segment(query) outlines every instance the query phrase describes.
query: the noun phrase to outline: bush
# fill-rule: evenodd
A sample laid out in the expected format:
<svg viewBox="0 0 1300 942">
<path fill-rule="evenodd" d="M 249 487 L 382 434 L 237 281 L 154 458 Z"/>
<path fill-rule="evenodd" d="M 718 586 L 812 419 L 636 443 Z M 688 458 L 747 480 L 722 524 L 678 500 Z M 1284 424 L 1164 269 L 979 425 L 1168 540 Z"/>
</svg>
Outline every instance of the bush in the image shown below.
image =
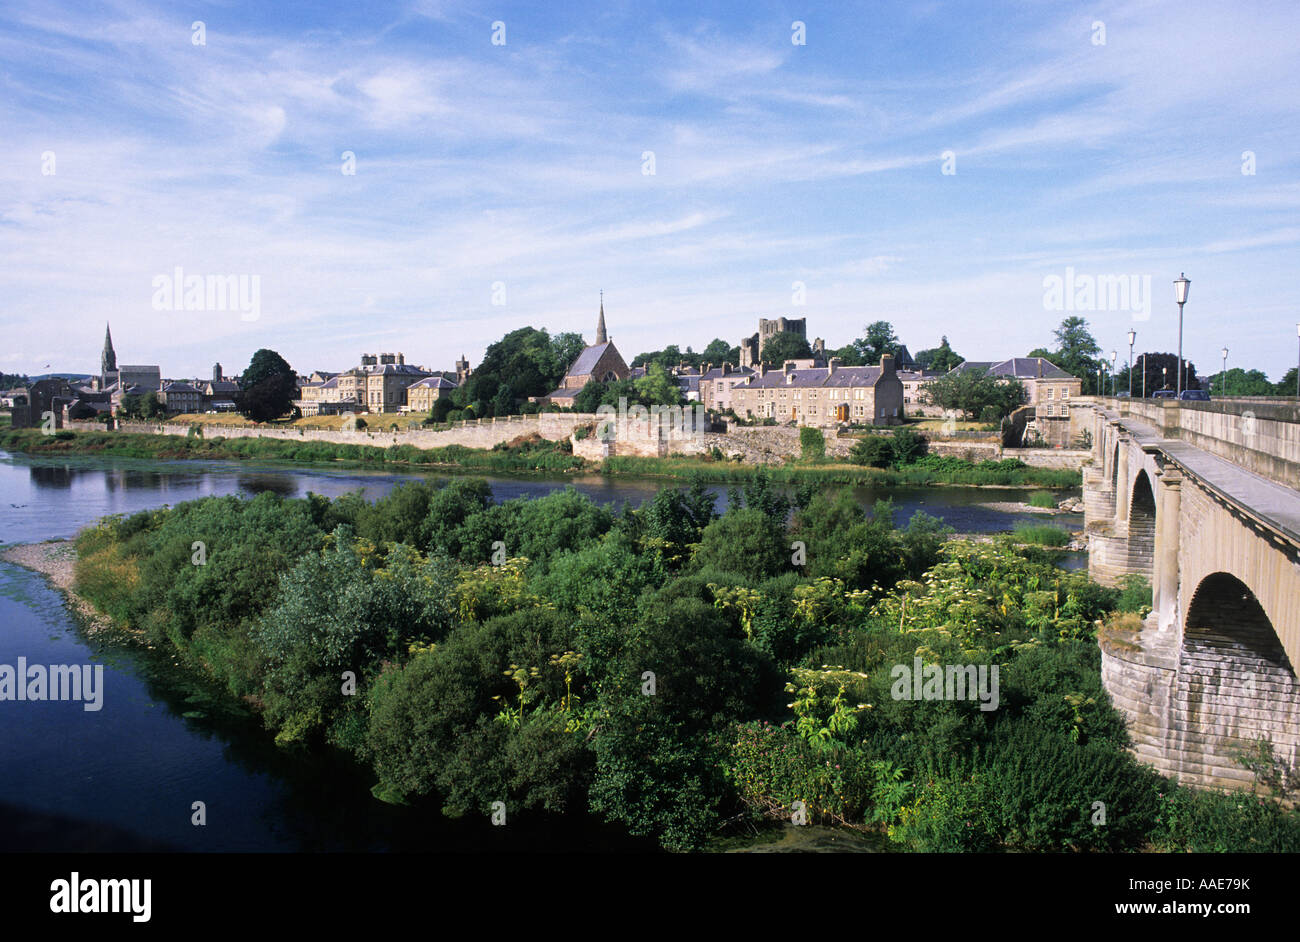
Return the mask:
<svg viewBox="0 0 1300 942">
<path fill-rule="evenodd" d="M 1050 492 L 1042 491 L 1035 491 L 1029 497 L 1028 504 L 1033 507 L 1054 509 L 1057 505 L 1054 497 Z"/>
<path fill-rule="evenodd" d="M 1146 578 L 1137 572 L 1125 576 L 1119 580 L 1120 592 L 1116 605 L 1117 611 L 1135 613 L 1143 617 L 1151 610 L 1153 602 L 1152 587 Z"/>
<path fill-rule="evenodd" d="M 893 451 L 891 441 L 883 436 L 869 435 L 856 441 L 849 454 L 849 460 L 853 463 L 866 466 L 884 468 L 893 460 Z"/>
<path fill-rule="evenodd" d="M 818 460 L 825 457 L 826 449 L 825 437 L 821 429 L 805 426 L 800 428 L 800 436 L 801 452 L 803 460 Z"/>
<path fill-rule="evenodd" d="M 901 428 L 894 432 L 890 443 L 893 462 L 898 465 L 908 464 L 913 462 L 924 454 L 927 446 L 925 438 L 913 429 Z"/>
</svg>

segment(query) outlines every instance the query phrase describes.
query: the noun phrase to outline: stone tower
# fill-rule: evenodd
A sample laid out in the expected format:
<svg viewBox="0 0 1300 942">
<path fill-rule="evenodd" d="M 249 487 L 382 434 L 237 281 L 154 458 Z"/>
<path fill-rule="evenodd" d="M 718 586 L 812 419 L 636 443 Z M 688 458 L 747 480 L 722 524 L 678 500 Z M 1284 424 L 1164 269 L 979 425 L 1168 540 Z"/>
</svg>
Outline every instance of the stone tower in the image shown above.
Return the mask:
<svg viewBox="0 0 1300 942">
<path fill-rule="evenodd" d="M 212 381 L 217 382 L 222 381 L 224 377 L 223 376 L 221 363 L 214 363 L 212 373 Z"/>
<path fill-rule="evenodd" d="M 111 383 L 109 376 L 117 372 L 116 356 L 113 348 L 110 327 L 106 324 L 106 332 L 104 345 L 101 358 L 101 381 L 105 386 Z"/>
<path fill-rule="evenodd" d="M 600 308 L 596 333 L 595 345 L 603 344 L 607 342 L 607 336 L 604 311 L 603 310 L 603 290 L 601 293 Z"/>
</svg>

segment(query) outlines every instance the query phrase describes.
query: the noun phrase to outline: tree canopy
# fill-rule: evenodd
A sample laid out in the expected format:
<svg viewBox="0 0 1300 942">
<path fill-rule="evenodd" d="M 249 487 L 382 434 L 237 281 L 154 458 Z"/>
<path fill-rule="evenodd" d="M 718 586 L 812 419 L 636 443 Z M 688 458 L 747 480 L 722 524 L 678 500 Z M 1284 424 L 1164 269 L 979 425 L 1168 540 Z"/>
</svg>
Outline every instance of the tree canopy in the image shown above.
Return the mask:
<svg viewBox="0 0 1300 942">
<path fill-rule="evenodd" d="M 983 369 L 971 368 L 948 373 L 923 385 L 923 394 L 931 404 L 963 413 L 966 417 L 995 423 L 1026 401 L 1026 392 L 1022 383 L 1014 379 L 998 377 Z"/>
<path fill-rule="evenodd" d="M 770 335 L 764 343 L 760 352 L 760 358 L 762 362 L 780 364 L 789 359 L 803 359 L 812 357 L 811 348 L 806 338 L 793 332 L 783 331 Z"/>
<path fill-rule="evenodd" d="M 901 350 L 902 345 L 891 324 L 883 320 L 879 320 L 865 326 L 863 336 L 852 343 L 865 365 L 877 365 L 883 355 L 889 354 L 897 358 Z"/>
<path fill-rule="evenodd" d="M 249 365 L 240 378 L 240 391 L 237 397 L 237 406 L 241 414 L 255 422 L 267 422 L 284 416 L 292 410 L 297 390 L 295 373 L 288 363 L 275 351 L 263 347 L 254 354 Z"/>
<path fill-rule="evenodd" d="M 914 358 L 919 369 L 946 372 L 958 366 L 964 359 L 951 348 L 946 335 L 941 338 L 941 344 L 936 348 L 925 349 L 918 352 Z"/>
</svg>

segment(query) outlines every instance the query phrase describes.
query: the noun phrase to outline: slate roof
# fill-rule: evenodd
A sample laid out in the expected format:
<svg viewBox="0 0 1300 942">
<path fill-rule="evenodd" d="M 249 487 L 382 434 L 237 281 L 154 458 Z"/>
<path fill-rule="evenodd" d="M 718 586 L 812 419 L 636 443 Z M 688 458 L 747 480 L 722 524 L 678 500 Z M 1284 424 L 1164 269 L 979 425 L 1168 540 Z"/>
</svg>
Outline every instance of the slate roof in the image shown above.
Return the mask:
<svg viewBox="0 0 1300 942">
<path fill-rule="evenodd" d="M 576 376 L 589 375 L 593 372 L 601 356 L 612 346 L 612 342 L 607 342 L 586 347 L 578 356 L 568 371 L 567 375 Z"/>
<path fill-rule="evenodd" d="M 411 384 L 408 388 L 415 388 L 424 387 L 438 389 L 453 389 L 457 388 L 457 384 L 448 380 L 440 375 L 435 375 Z"/>
<path fill-rule="evenodd" d="M 1076 378 L 1044 358 L 1034 357 L 1015 357 L 1001 361 L 965 361 L 953 370 L 981 368 L 996 376 L 1011 377 L 1022 379 L 1072 379 Z M 1041 363 L 1041 376 L 1038 370 Z"/>
<path fill-rule="evenodd" d="M 820 387 L 835 388 L 873 386 L 880 379 L 881 370 L 880 366 L 864 367 L 838 367 L 832 375 L 828 367 L 795 369 L 788 374 L 783 370 L 769 370 L 765 376 L 754 375 L 753 381 L 746 388 L 811 388 Z"/>
<path fill-rule="evenodd" d="M 721 367 L 713 367 L 700 378 L 705 381 L 720 379 L 724 377 L 742 379 L 747 376 L 752 375 L 755 371 L 748 367 L 739 367 L 733 366 L 729 373 L 724 374 Z"/>
</svg>

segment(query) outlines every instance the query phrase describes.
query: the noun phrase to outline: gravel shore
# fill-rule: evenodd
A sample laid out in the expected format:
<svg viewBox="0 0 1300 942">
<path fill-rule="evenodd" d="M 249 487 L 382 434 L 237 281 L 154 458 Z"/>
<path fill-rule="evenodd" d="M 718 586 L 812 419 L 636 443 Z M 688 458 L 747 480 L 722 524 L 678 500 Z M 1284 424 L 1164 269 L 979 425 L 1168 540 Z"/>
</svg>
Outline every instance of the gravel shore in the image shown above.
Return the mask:
<svg viewBox="0 0 1300 942">
<path fill-rule="evenodd" d="M 63 591 L 71 605 L 81 617 L 86 631 L 91 634 L 110 628 L 112 624 L 86 601 L 73 591 L 74 569 L 76 554 L 72 540 L 57 540 L 42 543 L 13 545 L 0 552 L 0 559 L 45 575 L 55 587 Z"/>
</svg>

